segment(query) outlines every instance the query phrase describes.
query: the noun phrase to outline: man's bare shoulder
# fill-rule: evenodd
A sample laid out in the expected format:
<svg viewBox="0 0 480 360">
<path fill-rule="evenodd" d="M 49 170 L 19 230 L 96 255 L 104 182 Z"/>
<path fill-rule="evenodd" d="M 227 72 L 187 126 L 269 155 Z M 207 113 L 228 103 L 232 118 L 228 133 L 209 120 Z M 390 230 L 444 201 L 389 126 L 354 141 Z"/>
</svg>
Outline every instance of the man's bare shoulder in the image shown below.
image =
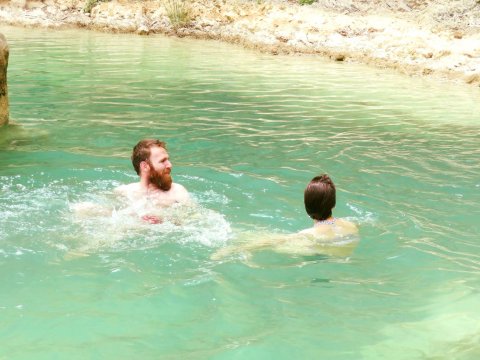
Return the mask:
<svg viewBox="0 0 480 360">
<path fill-rule="evenodd" d="M 188 193 L 188 192 L 184 186 L 178 183 L 174 183 L 173 182 L 172 187 L 175 192 L 179 192 Z"/>
<path fill-rule="evenodd" d="M 185 202 L 190 201 L 190 196 L 188 192 L 184 186 L 180 184 L 176 183 L 174 183 L 173 182 L 171 191 L 176 200 L 181 202 Z"/>
<path fill-rule="evenodd" d="M 131 183 L 129 184 L 121 185 L 114 189 L 114 192 L 121 195 L 126 195 L 140 192 L 141 188 L 139 183 Z"/>
</svg>

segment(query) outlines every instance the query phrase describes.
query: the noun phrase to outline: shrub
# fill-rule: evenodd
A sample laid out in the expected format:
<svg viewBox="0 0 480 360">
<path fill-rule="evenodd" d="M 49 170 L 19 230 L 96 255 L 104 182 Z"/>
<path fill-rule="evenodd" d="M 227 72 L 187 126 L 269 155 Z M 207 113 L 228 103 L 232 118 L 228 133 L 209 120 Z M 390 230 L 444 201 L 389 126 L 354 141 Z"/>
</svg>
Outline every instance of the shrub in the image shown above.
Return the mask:
<svg viewBox="0 0 480 360">
<path fill-rule="evenodd" d="M 86 0 L 85 3 L 83 10 L 86 13 L 90 13 L 92 9 L 95 5 L 101 1 L 102 0 Z"/>
<path fill-rule="evenodd" d="M 176 29 L 186 26 L 190 22 L 191 18 L 191 11 L 190 7 L 186 4 L 185 0 L 165 0 L 165 7 L 167 15 L 173 28 Z"/>
</svg>

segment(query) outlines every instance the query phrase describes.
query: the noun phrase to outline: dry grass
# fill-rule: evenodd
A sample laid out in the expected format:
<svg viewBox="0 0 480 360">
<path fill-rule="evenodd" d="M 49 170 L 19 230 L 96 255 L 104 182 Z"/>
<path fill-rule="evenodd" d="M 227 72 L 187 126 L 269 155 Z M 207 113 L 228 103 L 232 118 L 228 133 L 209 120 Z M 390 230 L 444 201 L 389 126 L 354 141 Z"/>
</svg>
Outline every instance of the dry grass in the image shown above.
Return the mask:
<svg viewBox="0 0 480 360">
<path fill-rule="evenodd" d="M 191 10 L 189 4 L 184 0 L 165 0 L 164 6 L 165 6 L 167 16 L 169 19 L 172 26 L 175 30 L 184 27 L 188 26 L 188 25 L 192 19 Z"/>
</svg>

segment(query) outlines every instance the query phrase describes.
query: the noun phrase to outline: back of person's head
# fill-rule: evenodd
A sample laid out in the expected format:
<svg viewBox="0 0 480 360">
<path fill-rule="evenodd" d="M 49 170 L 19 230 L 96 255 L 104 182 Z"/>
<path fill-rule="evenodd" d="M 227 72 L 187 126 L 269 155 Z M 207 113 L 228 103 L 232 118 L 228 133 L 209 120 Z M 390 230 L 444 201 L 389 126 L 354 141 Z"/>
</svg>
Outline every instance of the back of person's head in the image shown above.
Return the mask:
<svg viewBox="0 0 480 360">
<path fill-rule="evenodd" d="M 148 161 L 150 157 L 151 153 L 151 148 L 155 146 L 161 147 L 166 150 L 166 146 L 165 142 L 163 142 L 157 139 L 143 139 L 136 144 L 133 149 L 132 156 L 131 155 L 132 164 L 137 174 L 140 175 L 140 163 L 143 161 Z"/>
<path fill-rule="evenodd" d="M 304 202 L 306 211 L 311 218 L 319 221 L 327 219 L 332 216 L 332 210 L 336 204 L 336 191 L 334 183 L 327 174 L 322 174 L 322 175 L 314 177 L 307 186 L 304 192 Z"/>
</svg>

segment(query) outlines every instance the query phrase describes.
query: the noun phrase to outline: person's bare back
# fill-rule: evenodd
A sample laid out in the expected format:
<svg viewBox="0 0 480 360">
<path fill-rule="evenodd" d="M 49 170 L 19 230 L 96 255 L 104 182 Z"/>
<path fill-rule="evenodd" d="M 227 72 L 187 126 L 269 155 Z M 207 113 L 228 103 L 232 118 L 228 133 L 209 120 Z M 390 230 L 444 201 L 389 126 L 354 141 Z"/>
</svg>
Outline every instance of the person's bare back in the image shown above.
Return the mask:
<svg viewBox="0 0 480 360">
<path fill-rule="evenodd" d="M 304 192 L 304 200 L 306 212 L 314 221 L 313 227 L 306 229 L 294 234 L 248 234 L 244 236 L 235 244 L 219 250 L 210 257 L 215 260 L 234 253 L 249 252 L 265 249 L 270 249 L 277 252 L 299 255 L 313 255 L 320 254 L 341 257 L 347 257 L 351 255 L 359 240 L 357 225 L 347 220 L 333 217 L 332 211 L 336 203 L 336 190 L 333 182 L 328 175 L 324 174 L 311 179 Z"/>
<path fill-rule="evenodd" d="M 358 235 L 358 227 L 353 223 L 344 219 L 338 218 L 332 218 L 332 220 L 325 222 L 316 222 L 313 227 L 303 230 L 298 234 L 311 235 L 317 239 L 321 239 L 325 241 L 340 239 L 345 237 L 354 236 Z"/>
</svg>

